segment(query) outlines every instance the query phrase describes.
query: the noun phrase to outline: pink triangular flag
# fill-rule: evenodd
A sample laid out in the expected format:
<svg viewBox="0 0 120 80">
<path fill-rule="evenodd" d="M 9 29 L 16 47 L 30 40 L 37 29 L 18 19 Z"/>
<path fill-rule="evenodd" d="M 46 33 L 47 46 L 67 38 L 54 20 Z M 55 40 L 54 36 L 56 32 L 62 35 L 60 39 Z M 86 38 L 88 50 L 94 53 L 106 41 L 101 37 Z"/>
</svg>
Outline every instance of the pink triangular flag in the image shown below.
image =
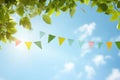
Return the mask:
<svg viewBox="0 0 120 80">
<path fill-rule="evenodd" d="M 17 47 L 21 42 L 21 41 L 17 39 L 15 42 Z"/>
<path fill-rule="evenodd" d="M 94 42 L 90 41 L 89 44 L 89 45 L 91 49 L 94 45 Z"/>
</svg>

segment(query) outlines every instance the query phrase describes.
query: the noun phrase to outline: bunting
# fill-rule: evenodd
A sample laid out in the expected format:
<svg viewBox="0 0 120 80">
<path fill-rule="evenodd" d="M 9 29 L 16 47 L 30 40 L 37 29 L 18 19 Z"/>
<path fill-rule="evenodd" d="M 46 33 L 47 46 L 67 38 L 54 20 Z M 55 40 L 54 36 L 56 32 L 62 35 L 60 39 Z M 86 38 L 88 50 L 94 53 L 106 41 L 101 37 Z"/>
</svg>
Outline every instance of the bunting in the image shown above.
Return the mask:
<svg viewBox="0 0 120 80">
<path fill-rule="evenodd" d="M 120 50 L 120 41 L 118 42 L 119 41 L 115 42 L 118 49 Z"/>
<path fill-rule="evenodd" d="M 59 40 L 59 44 L 60 46 L 64 43 L 65 39 L 66 38 L 60 37 L 57 39 Z"/>
<path fill-rule="evenodd" d="M 22 42 L 20 40 L 16 39 L 15 42 L 16 46 L 17 46 Z"/>
<path fill-rule="evenodd" d="M 81 48 L 84 42 L 83 41 L 79 41 L 79 45 Z"/>
<path fill-rule="evenodd" d="M 29 50 L 30 50 L 32 43 L 33 42 L 25 42 L 25 44 L 28 49 Z"/>
<path fill-rule="evenodd" d="M 38 47 L 42 49 L 41 41 L 36 41 L 38 42 L 34 42 Z"/>
<path fill-rule="evenodd" d="M 89 43 L 89 47 L 92 48 L 94 46 L 94 42 L 90 41 Z"/>
<path fill-rule="evenodd" d="M 53 35 L 49 34 L 48 39 L 48 43 L 49 43 L 56 37 Z"/>
<path fill-rule="evenodd" d="M 28 50 L 30 50 L 30 49 L 32 45 L 33 42 L 38 48 L 39 47 L 41 50 L 43 48 L 42 45 L 41 41 L 38 41 L 32 42 L 26 41 L 24 42 Z M 63 37 L 58 37 L 58 43 L 60 47 L 65 41 L 67 39 L 69 46 L 70 46 L 74 43 L 74 39 L 68 39 Z M 55 40 L 56 36 L 51 34 L 48 34 L 48 37 L 47 42 L 50 43 L 54 38 Z M 113 42 L 105 42 L 108 49 L 109 51 L 112 47 Z M 89 41 L 88 44 L 89 47 L 92 48 L 94 47 L 95 43 L 94 41 Z M 16 39 L 15 42 L 15 46 L 21 45 L 19 44 L 22 43 L 22 41 L 18 39 Z M 119 50 L 120 50 L 120 41 L 115 41 L 117 42 L 114 42 Z M 99 49 L 102 47 L 103 43 L 104 42 L 98 42 L 97 44 Z M 40 31 L 40 39 L 47 33 Z M 79 42 L 79 46 L 82 47 L 84 43 L 84 41 L 77 41 Z M 1 50 L 1 45 L 0 48 Z"/>
<path fill-rule="evenodd" d="M 0 44 L 0 46 L 0 51 L 2 48 Z"/>
<path fill-rule="evenodd" d="M 99 42 L 98 45 L 99 50 L 100 49 L 103 43 L 104 42 Z"/>
<path fill-rule="evenodd" d="M 74 40 L 72 39 L 68 39 L 68 42 L 70 46 L 73 44 Z"/>
<path fill-rule="evenodd" d="M 106 42 L 106 43 L 108 50 L 110 50 L 112 46 L 112 42 Z"/>
<path fill-rule="evenodd" d="M 40 31 L 40 40 L 45 34 L 45 32 Z"/>
</svg>

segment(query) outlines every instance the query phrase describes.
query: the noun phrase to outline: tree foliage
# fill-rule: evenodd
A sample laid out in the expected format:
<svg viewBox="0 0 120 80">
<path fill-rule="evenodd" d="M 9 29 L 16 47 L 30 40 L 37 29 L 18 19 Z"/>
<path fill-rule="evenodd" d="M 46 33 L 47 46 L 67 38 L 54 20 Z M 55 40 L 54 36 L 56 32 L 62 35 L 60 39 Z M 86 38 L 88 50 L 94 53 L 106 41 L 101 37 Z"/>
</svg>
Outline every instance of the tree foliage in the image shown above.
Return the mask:
<svg viewBox="0 0 120 80">
<path fill-rule="evenodd" d="M 20 16 L 19 25 L 21 25 L 25 28 L 30 30 L 31 29 L 31 25 L 30 18 L 32 18 L 39 15 L 42 16 L 43 20 L 48 24 L 51 24 L 51 15 L 55 13 L 57 17 L 58 16 L 62 13 L 60 12 L 69 12 L 71 17 L 73 16 L 76 11 L 76 7 L 78 6 L 78 3 L 83 4 L 89 5 L 88 4 L 92 7 L 98 6 L 96 11 L 100 13 L 105 13 L 107 15 L 111 15 L 110 21 L 118 21 L 118 23 L 117 28 L 120 29 L 120 17 L 119 19 L 120 13 L 120 1 L 118 0 L 0 0 L 0 41 L 5 42 L 9 40 L 10 41 L 15 39 L 12 35 L 16 33 L 17 32 L 16 27 L 15 27 L 17 23 L 13 20 L 11 16 L 12 14 L 16 14 Z"/>
</svg>

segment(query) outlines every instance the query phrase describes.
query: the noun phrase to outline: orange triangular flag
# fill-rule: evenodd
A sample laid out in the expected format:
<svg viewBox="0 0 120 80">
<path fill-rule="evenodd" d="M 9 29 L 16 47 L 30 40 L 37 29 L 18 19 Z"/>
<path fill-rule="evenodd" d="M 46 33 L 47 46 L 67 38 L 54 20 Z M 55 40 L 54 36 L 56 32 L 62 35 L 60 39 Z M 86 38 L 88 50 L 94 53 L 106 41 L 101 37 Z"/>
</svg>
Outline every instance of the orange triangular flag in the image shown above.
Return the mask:
<svg viewBox="0 0 120 80">
<path fill-rule="evenodd" d="M 15 45 L 18 46 L 21 42 L 21 41 L 17 39 L 15 42 Z"/>
<path fill-rule="evenodd" d="M 30 50 L 32 43 L 33 42 L 25 42 L 26 47 Z"/>
<path fill-rule="evenodd" d="M 65 40 L 65 38 L 61 37 L 59 37 L 59 45 L 61 46 Z"/>
<path fill-rule="evenodd" d="M 112 42 L 106 42 L 107 48 L 110 50 L 112 46 Z"/>
</svg>

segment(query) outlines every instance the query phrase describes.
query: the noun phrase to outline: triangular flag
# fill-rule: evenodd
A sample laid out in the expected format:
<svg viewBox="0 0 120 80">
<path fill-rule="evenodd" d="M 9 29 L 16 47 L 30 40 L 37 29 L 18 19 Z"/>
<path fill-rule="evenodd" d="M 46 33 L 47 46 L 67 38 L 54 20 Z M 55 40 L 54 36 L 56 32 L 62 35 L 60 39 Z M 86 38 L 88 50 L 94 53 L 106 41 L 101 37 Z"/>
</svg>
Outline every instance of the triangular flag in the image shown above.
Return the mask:
<svg viewBox="0 0 120 80">
<path fill-rule="evenodd" d="M 45 32 L 40 31 L 40 38 L 42 38 L 45 34 Z"/>
<path fill-rule="evenodd" d="M 89 43 L 89 47 L 92 48 L 94 46 L 94 42 L 90 41 Z"/>
<path fill-rule="evenodd" d="M 79 45 L 81 48 L 84 42 L 83 41 L 79 41 Z"/>
<path fill-rule="evenodd" d="M 22 42 L 20 40 L 16 39 L 15 42 L 16 46 L 17 46 Z"/>
<path fill-rule="evenodd" d="M 83 8 L 80 9 L 85 13 L 86 13 L 86 10 Z"/>
<path fill-rule="evenodd" d="M 106 42 L 106 44 L 109 50 L 110 50 L 112 46 L 112 42 Z"/>
<path fill-rule="evenodd" d="M 98 45 L 99 50 L 100 49 L 103 43 L 104 42 L 99 42 Z"/>
<path fill-rule="evenodd" d="M 38 42 L 34 42 L 38 47 L 42 49 L 41 41 L 36 41 Z"/>
<path fill-rule="evenodd" d="M 0 51 L 2 48 L 0 44 L 0 46 Z"/>
<path fill-rule="evenodd" d="M 65 38 L 61 37 L 57 38 L 59 39 L 59 45 L 61 46 L 65 40 Z"/>
<path fill-rule="evenodd" d="M 120 48 L 120 40 L 119 42 L 115 42 L 117 47 L 118 47 L 119 50 Z"/>
<path fill-rule="evenodd" d="M 56 37 L 53 35 L 49 35 L 48 38 L 48 43 L 49 43 Z"/>
<path fill-rule="evenodd" d="M 25 42 L 26 47 L 30 50 L 32 43 L 33 42 Z"/>
<path fill-rule="evenodd" d="M 74 40 L 72 39 L 68 39 L 68 42 L 70 46 L 73 44 Z"/>
</svg>

